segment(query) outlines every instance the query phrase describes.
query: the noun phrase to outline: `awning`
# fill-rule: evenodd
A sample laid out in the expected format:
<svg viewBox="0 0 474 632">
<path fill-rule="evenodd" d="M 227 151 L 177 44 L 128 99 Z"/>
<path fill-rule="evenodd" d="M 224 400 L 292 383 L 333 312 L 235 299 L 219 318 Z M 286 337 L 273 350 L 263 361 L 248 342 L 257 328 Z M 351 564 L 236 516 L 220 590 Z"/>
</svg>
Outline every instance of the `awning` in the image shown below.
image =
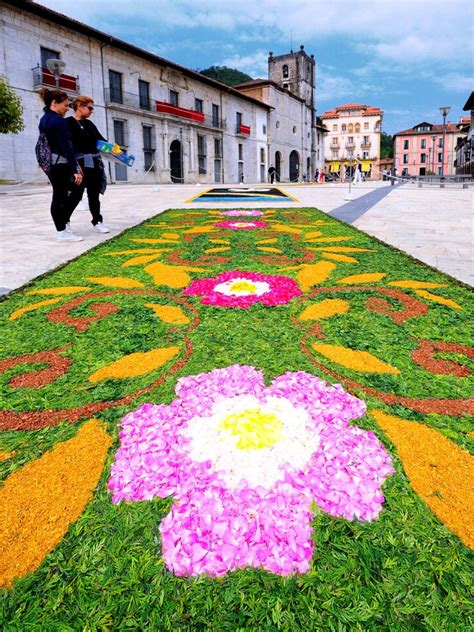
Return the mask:
<svg viewBox="0 0 474 632">
<path fill-rule="evenodd" d="M 340 167 L 340 162 L 333 162 L 329 164 L 329 171 L 332 172 L 338 172 Z"/>
<path fill-rule="evenodd" d="M 362 161 L 361 166 L 361 170 L 364 172 L 369 172 L 371 169 L 371 161 Z"/>
</svg>

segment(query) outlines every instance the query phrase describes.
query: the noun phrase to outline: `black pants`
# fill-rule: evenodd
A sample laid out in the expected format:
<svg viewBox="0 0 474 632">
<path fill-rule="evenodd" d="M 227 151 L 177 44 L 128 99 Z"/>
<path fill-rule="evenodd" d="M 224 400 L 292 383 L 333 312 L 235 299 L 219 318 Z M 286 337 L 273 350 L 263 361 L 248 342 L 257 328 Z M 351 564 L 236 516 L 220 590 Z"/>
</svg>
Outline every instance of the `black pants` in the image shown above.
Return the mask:
<svg viewBox="0 0 474 632">
<path fill-rule="evenodd" d="M 87 192 L 89 207 L 92 216 L 92 224 L 95 225 L 103 220 L 100 210 L 100 201 L 99 196 L 101 187 L 102 175 L 102 169 L 97 165 L 94 159 L 94 168 L 84 168 L 82 161 L 79 161 L 83 170 L 84 177 L 80 186 L 74 188 L 71 195 L 72 208 L 75 209 L 83 197 L 84 190 L 88 191 Z"/>
<path fill-rule="evenodd" d="M 49 178 L 53 188 L 53 195 L 51 205 L 51 215 L 57 231 L 63 231 L 69 221 L 75 206 L 72 205 L 72 198 L 71 194 L 72 190 L 78 188 L 73 182 L 73 178 L 70 168 L 68 164 L 58 164 L 51 167 Z"/>
</svg>

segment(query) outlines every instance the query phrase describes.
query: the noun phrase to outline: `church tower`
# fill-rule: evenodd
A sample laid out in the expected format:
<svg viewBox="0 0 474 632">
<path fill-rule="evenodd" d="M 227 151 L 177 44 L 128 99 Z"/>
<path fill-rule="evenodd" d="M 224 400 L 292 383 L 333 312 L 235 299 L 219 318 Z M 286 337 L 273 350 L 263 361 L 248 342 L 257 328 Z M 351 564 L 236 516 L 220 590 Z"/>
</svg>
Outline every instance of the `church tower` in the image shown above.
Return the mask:
<svg viewBox="0 0 474 632">
<path fill-rule="evenodd" d="M 276 56 L 270 51 L 268 59 L 268 78 L 281 87 L 287 89 L 292 93 L 304 100 L 308 107 L 314 110 L 315 70 L 315 62 L 314 55 L 308 56 L 304 49 L 304 45 L 300 45 L 300 51 Z"/>
</svg>

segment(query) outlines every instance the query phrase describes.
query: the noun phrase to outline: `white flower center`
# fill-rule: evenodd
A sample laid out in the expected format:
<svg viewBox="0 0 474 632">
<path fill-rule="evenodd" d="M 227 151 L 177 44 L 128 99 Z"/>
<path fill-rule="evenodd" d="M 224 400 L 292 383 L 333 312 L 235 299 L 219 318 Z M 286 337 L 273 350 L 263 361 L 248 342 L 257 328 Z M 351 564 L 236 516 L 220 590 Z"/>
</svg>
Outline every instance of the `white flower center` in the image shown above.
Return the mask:
<svg viewBox="0 0 474 632">
<path fill-rule="evenodd" d="M 255 281 L 242 277 L 238 277 L 222 283 L 220 283 L 214 287 L 214 291 L 221 293 L 227 296 L 248 296 L 253 295 L 260 296 L 270 291 L 270 286 L 267 282 Z"/>
<path fill-rule="evenodd" d="M 211 461 L 215 471 L 220 471 L 228 487 L 236 487 L 243 478 L 252 487 L 260 486 L 271 488 L 276 481 L 284 478 L 284 471 L 281 466 L 287 464 L 293 469 L 303 469 L 319 444 L 319 437 L 309 430 L 309 414 L 303 409 L 296 408 L 285 398 L 270 397 L 262 404 L 254 395 L 243 395 L 215 402 L 209 417 L 193 417 L 184 431 L 184 435 L 190 439 L 189 450 L 190 457 L 197 462 Z"/>
</svg>

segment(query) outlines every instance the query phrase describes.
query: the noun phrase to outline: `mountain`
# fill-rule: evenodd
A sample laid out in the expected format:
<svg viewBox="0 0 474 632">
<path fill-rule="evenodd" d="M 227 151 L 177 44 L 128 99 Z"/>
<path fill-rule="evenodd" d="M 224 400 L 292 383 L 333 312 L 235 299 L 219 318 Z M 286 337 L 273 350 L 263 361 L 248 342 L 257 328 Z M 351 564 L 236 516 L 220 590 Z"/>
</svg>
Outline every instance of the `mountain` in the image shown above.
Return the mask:
<svg viewBox="0 0 474 632">
<path fill-rule="evenodd" d="M 249 75 L 240 71 L 224 66 L 211 66 L 211 67 L 198 71 L 202 74 L 230 86 L 236 85 L 252 79 Z"/>
</svg>

